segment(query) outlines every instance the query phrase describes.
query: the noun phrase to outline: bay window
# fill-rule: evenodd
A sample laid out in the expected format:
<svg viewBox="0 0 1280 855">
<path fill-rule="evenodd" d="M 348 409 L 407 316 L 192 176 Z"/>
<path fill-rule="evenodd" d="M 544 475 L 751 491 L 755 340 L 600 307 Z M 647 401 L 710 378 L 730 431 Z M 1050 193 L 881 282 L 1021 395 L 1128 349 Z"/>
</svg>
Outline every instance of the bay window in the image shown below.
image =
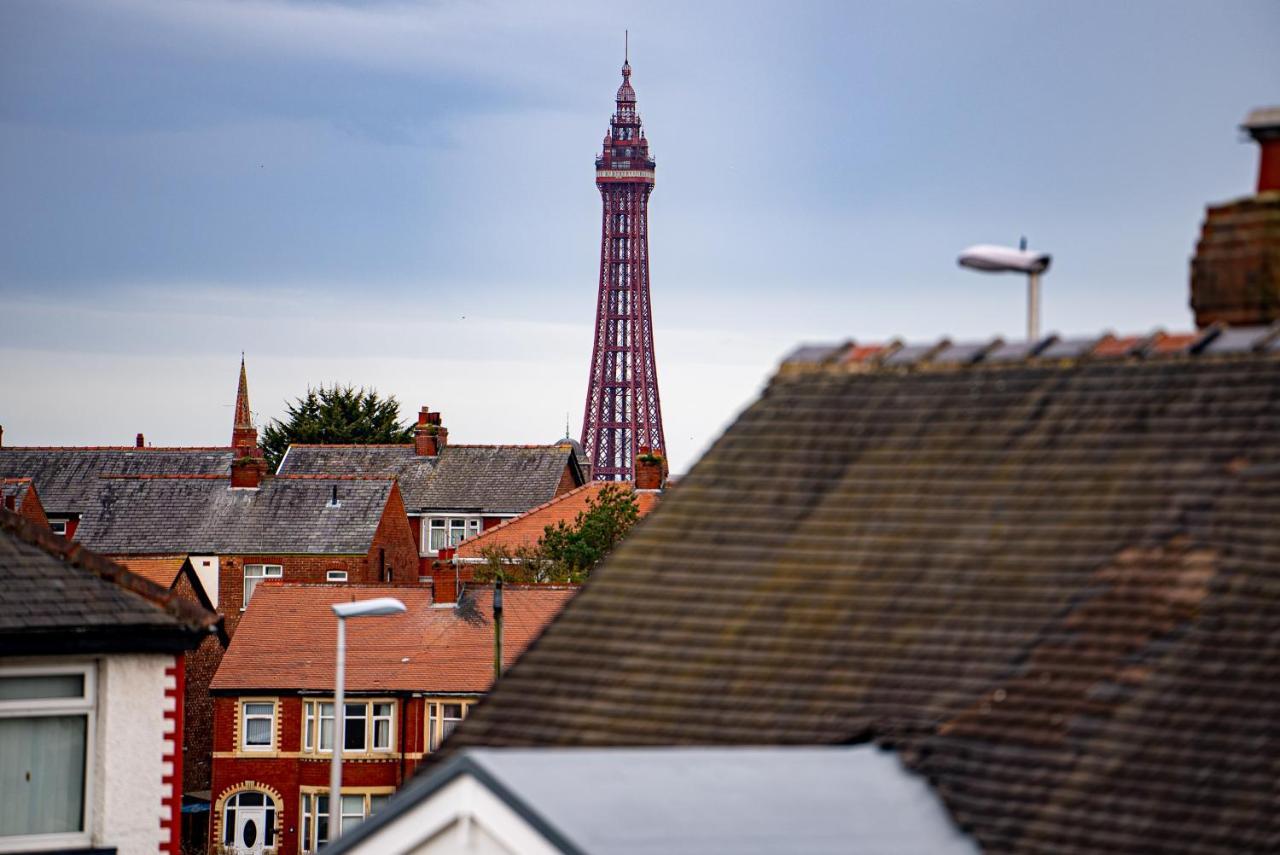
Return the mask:
<svg viewBox="0 0 1280 855">
<path fill-rule="evenodd" d="M 302 853 L 314 853 L 330 839 L 330 796 L 326 791 L 313 790 L 301 792 L 299 824 Z M 337 822 L 340 833 L 349 833 L 361 822 L 378 810 L 391 796 L 391 787 L 375 791 L 354 791 L 344 788 L 340 801 Z"/>
<path fill-rule="evenodd" d="M 342 724 L 343 754 L 393 752 L 395 745 L 394 727 L 396 704 L 392 701 L 371 700 L 365 701 L 344 702 Z M 333 751 L 334 728 L 334 705 L 331 701 L 305 700 L 303 712 L 303 751 L 309 753 L 329 753 Z"/>
<path fill-rule="evenodd" d="M 0 847 L 7 851 L 17 848 L 69 847 L 89 844 L 89 822 L 96 693 L 95 672 L 92 664 L 0 669 L 0 794 Z"/>
</svg>

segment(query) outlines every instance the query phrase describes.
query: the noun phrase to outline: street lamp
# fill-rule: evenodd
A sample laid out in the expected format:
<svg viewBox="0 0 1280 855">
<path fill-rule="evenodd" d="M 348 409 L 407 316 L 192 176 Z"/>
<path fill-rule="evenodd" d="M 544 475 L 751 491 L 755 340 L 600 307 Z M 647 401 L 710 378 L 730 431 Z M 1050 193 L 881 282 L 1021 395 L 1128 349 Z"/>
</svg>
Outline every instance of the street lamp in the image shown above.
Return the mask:
<svg viewBox="0 0 1280 855">
<path fill-rule="evenodd" d="M 329 813 L 329 841 L 336 840 L 341 831 L 341 799 L 342 751 L 344 738 L 345 648 L 345 620 L 349 618 L 391 615 L 406 612 L 406 605 L 396 598 L 385 597 L 367 600 L 338 603 L 331 606 L 337 618 L 337 642 L 332 756 Z"/>
<path fill-rule="evenodd" d="M 1027 342 L 1035 342 L 1039 336 L 1039 276 L 1047 270 L 1052 260 L 1049 254 L 1026 250 L 1026 239 L 1022 238 L 1019 249 L 992 245 L 975 245 L 963 251 L 957 260 L 960 266 L 985 272 L 1019 272 L 1028 274 L 1027 320 Z"/>
</svg>

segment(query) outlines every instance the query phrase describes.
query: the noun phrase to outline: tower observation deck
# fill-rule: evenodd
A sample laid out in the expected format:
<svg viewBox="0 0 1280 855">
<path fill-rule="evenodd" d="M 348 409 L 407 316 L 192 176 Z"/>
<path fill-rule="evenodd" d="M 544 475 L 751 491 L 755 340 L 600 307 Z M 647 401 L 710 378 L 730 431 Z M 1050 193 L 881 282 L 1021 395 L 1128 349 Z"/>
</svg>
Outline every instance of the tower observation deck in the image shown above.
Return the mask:
<svg viewBox="0 0 1280 855">
<path fill-rule="evenodd" d="M 649 276 L 648 200 L 655 183 L 655 166 L 637 110 L 629 60 L 624 62 L 615 108 L 601 153 L 596 159 L 596 183 L 602 198 L 601 254 L 596 321 L 581 441 L 595 480 L 633 480 L 635 457 L 646 450 L 666 456 L 654 345 Z"/>
</svg>

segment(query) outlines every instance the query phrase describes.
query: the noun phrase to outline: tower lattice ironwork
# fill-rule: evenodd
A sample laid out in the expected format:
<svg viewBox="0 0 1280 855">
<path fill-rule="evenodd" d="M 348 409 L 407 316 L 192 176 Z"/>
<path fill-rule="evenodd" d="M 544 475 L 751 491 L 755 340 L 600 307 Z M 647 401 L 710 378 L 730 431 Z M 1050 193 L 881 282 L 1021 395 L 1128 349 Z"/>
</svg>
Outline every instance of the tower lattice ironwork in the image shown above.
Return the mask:
<svg viewBox="0 0 1280 855">
<path fill-rule="evenodd" d="M 596 158 L 596 182 L 602 198 L 602 232 L 598 298 L 593 348 L 581 440 L 594 480 L 633 480 L 636 455 L 646 449 L 666 456 L 654 345 L 649 279 L 648 200 L 654 186 L 655 167 L 637 110 L 629 59 L 622 65 L 622 81 L 601 155 Z"/>
</svg>

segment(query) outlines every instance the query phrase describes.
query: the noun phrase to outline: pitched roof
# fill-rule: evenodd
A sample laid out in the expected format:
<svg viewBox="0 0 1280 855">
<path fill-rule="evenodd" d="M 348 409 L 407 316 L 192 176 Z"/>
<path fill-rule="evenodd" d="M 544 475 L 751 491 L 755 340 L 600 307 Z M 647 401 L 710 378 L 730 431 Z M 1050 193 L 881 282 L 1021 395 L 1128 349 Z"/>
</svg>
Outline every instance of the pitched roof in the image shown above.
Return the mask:
<svg viewBox="0 0 1280 855">
<path fill-rule="evenodd" d="M 29 478 L 0 478 L 0 503 L 32 521 L 47 527 L 49 522 L 33 480 Z"/>
<path fill-rule="evenodd" d="M 553 498 L 566 466 L 577 461 L 571 446 L 447 445 L 436 458 L 416 454 L 412 444 L 406 445 L 291 445 L 278 470 L 283 474 L 350 474 L 398 478 L 408 511 L 467 510 L 497 514 L 519 514 Z"/>
<path fill-rule="evenodd" d="M 132 573 L 148 580 L 166 589 L 172 586 L 175 579 L 188 559 L 185 555 L 180 556 L 150 557 L 129 557 L 116 559 L 116 563 Z"/>
<path fill-rule="evenodd" d="M 47 512 L 51 514 L 81 513 L 93 502 L 98 487 L 97 478 L 103 475 L 126 475 L 229 474 L 233 454 L 230 448 L 98 447 L 32 447 L 0 446 L 0 477 L 29 477 L 34 480 Z"/>
<path fill-rule="evenodd" d="M 404 602 L 408 610 L 400 615 L 352 620 L 347 626 L 347 691 L 407 690 L 446 693 L 481 693 L 488 690 L 493 676 L 492 586 L 469 586 L 458 605 L 432 606 L 431 588 L 419 586 L 370 585 L 337 586 L 264 583 L 256 589 L 211 686 L 217 690 L 269 689 L 332 690 L 337 626 L 330 606 L 335 603 L 391 596 Z M 504 662 L 509 667 L 577 591 L 576 586 L 506 586 L 504 590 Z M 271 649 L 271 656 L 263 657 L 262 649 Z"/>
<path fill-rule="evenodd" d="M 615 482 L 593 481 L 542 504 L 460 543 L 455 554 L 460 558 L 480 558 L 485 550 L 496 547 L 505 549 L 513 553 L 518 549 L 536 546 L 547 526 L 553 526 L 560 522 L 573 523 L 579 514 L 586 511 L 590 502 L 605 488 L 623 486 Z M 656 506 L 659 495 L 655 490 L 634 493 L 640 518 L 644 517 Z M 627 483 L 626 488 L 632 490 L 631 485 Z"/>
<path fill-rule="evenodd" d="M 217 629 L 221 618 L 73 543 L 9 511 L 0 509 L 0 649 L 6 653 L 115 652 L 190 648 L 196 646 L 204 635 Z"/>
<path fill-rule="evenodd" d="M 333 478 L 268 478 L 259 489 L 232 489 L 228 477 L 100 478 L 98 494 L 82 518 L 75 538 L 91 548 L 112 555 L 181 554 L 196 553 L 367 554 L 394 487 L 394 481 Z M 339 496 L 338 507 L 329 505 L 335 485 Z"/>
<path fill-rule="evenodd" d="M 815 360 L 789 362 L 646 522 L 596 570 L 582 592 L 450 743 L 465 746 L 837 743 L 876 739 L 895 746 L 934 782 L 954 814 L 990 850 L 1034 852 L 1159 851 L 1232 852 L 1271 848 L 1280 838 L 1276 768 L 1280 768 L 1280 574 L 1280 354 L 1274 328 L 1200 333 L 1180 348 L 1140 348 L 1120 356 L 1090 356 L 1097 338 L 1072 349 L 1076 356 L 993 358 L 947 360 L 948 351 L 976 352 L 980 347 L 947 344 L 935 357 L 894 365 L 835 346 Z"/>
<path fill-rule="evenodd" d="M 659 852 L 725 852 L 760 855 L 783 852 L 807 855 L 842 855 L 849 853 L 931 853 L 935 855 L 969 855 L 978 851 L 973 841 L 954 826 L 939 799 L 920 776 L 904 769 L 898 758 L 871 745 L 849 747 L 793 748 L 472 749 L 403 788 L 386 807 L 325 851 L 333 853 L 409 850 L 427 840 L 437 840 L 462 804 L 451 800 L 445 789 L 464 775 L 474 779 L 520 818 L 555 851 L 576 855 L 652 855 Z M 479 799 L 466 805 L 476 826 L 491 829 L 500 816 Z"/>
</svg>

